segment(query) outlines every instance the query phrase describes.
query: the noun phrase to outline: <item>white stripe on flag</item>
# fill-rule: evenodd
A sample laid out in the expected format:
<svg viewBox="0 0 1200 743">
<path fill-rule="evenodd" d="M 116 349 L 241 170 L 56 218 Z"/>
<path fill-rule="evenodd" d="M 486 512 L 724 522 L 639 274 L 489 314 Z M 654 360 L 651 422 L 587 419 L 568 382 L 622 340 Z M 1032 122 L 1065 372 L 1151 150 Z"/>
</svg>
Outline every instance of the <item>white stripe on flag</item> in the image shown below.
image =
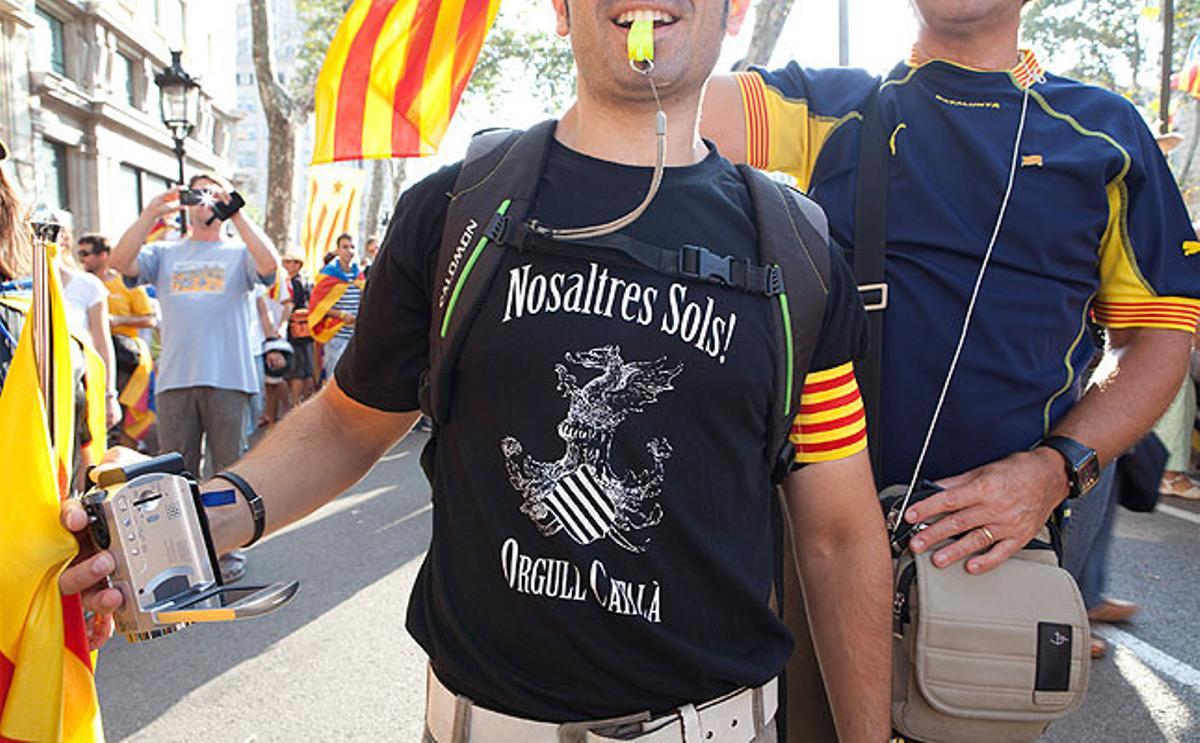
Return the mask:
<svg viewBox="0 0 1200 743">
<path fill-rule="evenodd" d="M 590 521 L 603 531 L 612 523 L 614 514 L 608 501 L 592 479 L 588 477 L 586 472 L 581 470 L 566 478 L 562 483 L 564 491 L 569 492 L 573 497 L 574 503 L 585 512 Z"/>
<path fill-rule="evenodd" d="M 581 544 L 589 544 L 603 535 L 598 533 L 596 528 L 577 510 L 572 502 L 569 494 L 564 492 L 560 486 L 548 495 L 546 501 L 548 506 L 573 540 Z"/>
<path fill-rule="evenodd" d="M 581 544 L 587 544 L 605 536 L 611 528 L 615 515 L 615 509 L 603 490 L 597 484 L 593 467 L 585 466 L 561 479 L 547 499 L 547 504 L 571 537 Z"/>
</svg>

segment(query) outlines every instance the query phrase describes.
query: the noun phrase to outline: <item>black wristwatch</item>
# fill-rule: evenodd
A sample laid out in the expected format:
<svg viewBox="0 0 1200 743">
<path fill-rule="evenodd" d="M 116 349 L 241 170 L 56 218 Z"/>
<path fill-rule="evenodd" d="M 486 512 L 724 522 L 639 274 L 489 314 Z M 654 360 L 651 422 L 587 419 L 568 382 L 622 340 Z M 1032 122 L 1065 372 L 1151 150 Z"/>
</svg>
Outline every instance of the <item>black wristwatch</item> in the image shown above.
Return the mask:
<svg viewBox="0 0 1200 743">
<path fill-rule="evenodd" d="M 1053 449 L 1064 458 L 1067 477 L 1070 485 L 1069 498 L 1078 498 L 1089 492 L 1096 484 L 1100 475 L 1099 463 L 1095 451 L 1075 440 L 1064 436 L 1050 436 L 1039 442 L 1038 447 L 1044 446 Z"/>
</svg>

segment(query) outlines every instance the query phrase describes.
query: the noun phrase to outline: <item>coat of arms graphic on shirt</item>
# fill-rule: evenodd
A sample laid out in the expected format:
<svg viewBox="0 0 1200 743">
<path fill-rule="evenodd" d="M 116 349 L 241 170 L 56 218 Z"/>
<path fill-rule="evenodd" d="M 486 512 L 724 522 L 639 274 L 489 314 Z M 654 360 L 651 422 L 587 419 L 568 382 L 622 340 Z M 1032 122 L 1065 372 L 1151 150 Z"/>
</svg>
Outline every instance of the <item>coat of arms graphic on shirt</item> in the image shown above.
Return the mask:
<svg viewBox="0 0 1200 743">
<path fill-rule="evenodd" d="M 567 415 L 556 428 L 566 447 L 563 456 L 554 461 L 540 461 L 525 453 L 521 443 L 509 435 L 500 442 L 511 484 L 523 496 L 520 510 L 534 522 L 545 537 L 563 532 L 582 546 L 608 537 L 626 550 L 642 553 L 650 540 L 637 541 L 630 533 L 656 526 L 664 514 L 658 502 L 664 477 L 664 462 L 671 456 L 672 448 L 666 438 L 651 439 L 644 447 L 652 462 L 648 469 L 617 474 L 611 466 L 611 449 L 616 430 L 631 414 L 643 412 L 663 392 L 673 390 L 672 382 L 683 370 L 682 364 L 670 365 L 665 357 L 650 361 L 624 361 L 618 346 L 604 346 L 581 352 L 565 353 L 565 361 L 581 368 L 600 370 L 600 374 L 581 385 L 564 364 L 556 364 L 557 391 L 569 401 Z"/>
</svg>

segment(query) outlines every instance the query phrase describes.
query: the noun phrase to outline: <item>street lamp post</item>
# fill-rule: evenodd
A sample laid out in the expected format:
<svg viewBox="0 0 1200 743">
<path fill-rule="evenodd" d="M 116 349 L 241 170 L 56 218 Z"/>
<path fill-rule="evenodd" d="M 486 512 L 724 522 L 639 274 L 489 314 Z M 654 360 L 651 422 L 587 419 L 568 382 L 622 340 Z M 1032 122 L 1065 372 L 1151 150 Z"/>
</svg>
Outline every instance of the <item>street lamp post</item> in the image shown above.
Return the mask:
<svg viewBox="0 0 1200 743">
<path fill-rule="evenodd" d="M 181 51 L 171 50 L 171 65 L 165 68 L 155 76 L 155 83 L 160 89 L 160 110 L 162 121 L 171 133 L 174 141 L 174 151 L 178 164 L 178 183 L 183 186 L 185 179 L 184 161 L 185 155 L 185 141 L 196 125 L 199 117 L 199 80 L 184 70 L 181 64 Z M 185 213 L 180 211 L 180 227 L 182 233 L 186 228 Z"/>
</svg>

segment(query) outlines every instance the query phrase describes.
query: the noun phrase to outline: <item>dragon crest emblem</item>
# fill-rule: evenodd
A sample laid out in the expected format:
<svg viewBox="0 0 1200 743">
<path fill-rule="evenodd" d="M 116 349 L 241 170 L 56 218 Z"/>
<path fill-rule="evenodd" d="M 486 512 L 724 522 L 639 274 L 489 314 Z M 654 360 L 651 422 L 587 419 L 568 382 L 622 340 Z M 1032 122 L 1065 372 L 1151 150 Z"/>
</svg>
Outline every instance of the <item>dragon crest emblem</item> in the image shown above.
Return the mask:
<svg viewBox="0 0 1200 743">
<path fill-rule="evenodd" d="M 664 462 L 673 454 L 669 441 L 660 437 L 648 441 L 644 447 L 653 464 L 645 470 L 616 473 L 609 462 L 616 429 L 632 414 L 641 413 L 664 392 L 673 390 L 672 382 L 683 370 L 682 364 L 670 365 L 665 357 L 650 361 L 624 361 L 617 346 L 604 346 L 581 352 L 568 352 L 563 356 L 569 364 L 601 373 L 582 384 L 564 364 L 556 364 L 557 390 L 569 402 L 566 417 L 557 425 L 557 433 L 565 445 L 565 454 L 555 461 L 539 461 L 525 452 L 521 442 L 507 435 L 500 443 L 511 485 L 523 496 L 520 510 L 534 522 L 545 537 L 564 531 L 579 544 L 588 544 L 607 537 L 630 552 L 643 553 L 650 539 L 637 543 L 628 534 L 658 525 L 664 515 L 658 501 L 664 476 Z"/>
</svg>

